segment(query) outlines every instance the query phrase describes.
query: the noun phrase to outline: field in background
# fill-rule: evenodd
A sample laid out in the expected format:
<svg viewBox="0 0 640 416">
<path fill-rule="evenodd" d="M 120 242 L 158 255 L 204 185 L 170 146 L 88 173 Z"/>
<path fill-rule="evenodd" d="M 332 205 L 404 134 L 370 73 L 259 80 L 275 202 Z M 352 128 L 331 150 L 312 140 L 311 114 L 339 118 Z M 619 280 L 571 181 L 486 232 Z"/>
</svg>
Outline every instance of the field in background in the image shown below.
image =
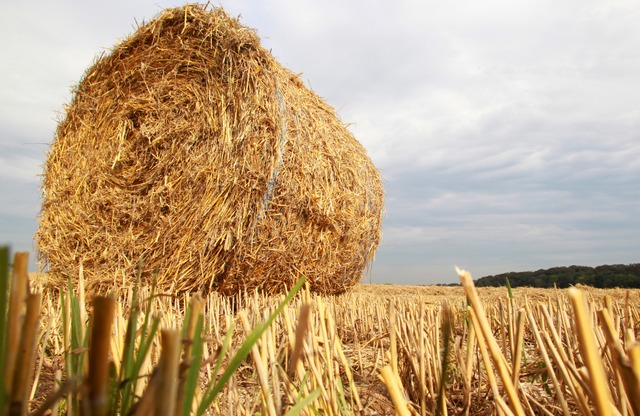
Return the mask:
<svg viewBox="0 0 640 416">
<path fill-rule="evenodd" d="M 599 290 L 582 287 L 579 293 L 586 293 L 586 321 L 578 316 L 582 298 L 565 290 L 519 288 L 478 288 L 476 292 L 482 304 L 469 307 L 464 287 L 368 285 L 361 284 L 345 295 L 327 297 L 317 296 L 304 291 L 297 295 L 264 333 L 247 358 L 234 373 L 212 406 L 212 413 L 237 414 L 283 414 L 304 400 L 303 414 L 395 414 L 473 414 L 631 414 L 638 410 L 640 362 L 636 340 L 639 336 L 640 290 Z M 231 357 L 252 329 L 272 312 L 282 299 L 253 294 L 228 299 L 214 294 L 204 299 L 204 343 L 199 390 L 195 393 L 196 403 L 202 400 L 203 387 L 218 377 L 231 358 L 224 359 L 222 368 L 216 368 L 216 360 L 227 348 Z M 31 408 L 36 408 L 55 388 L 54 378 L 57 370 L 62 378 L 65 347 L 63 312 L 58 292 L 47 289 L 46 275 L 31 275 L 34 287 L 43 291 L 41 327 Z M 160 327 L 180 329 L 189 297 L 160 294 L 151 301 L 151 309 L 138 315 L 141 321 L 147 315 L 160 317 Z M 109 347 L 111 357 L 121 357 L 132 293 L 129 287 L 119 292 L 112 337 Z M 159 335 L 152 343 L 148 359 L 142 367 L 137 393 L 141 395 L 161 352 Z M 92 315 L 91 299 L 85 299 L 86 307 L 86 318 Z M 140 289 L 141 300 L 149 297 L 149 288 Z"/>
</svg>

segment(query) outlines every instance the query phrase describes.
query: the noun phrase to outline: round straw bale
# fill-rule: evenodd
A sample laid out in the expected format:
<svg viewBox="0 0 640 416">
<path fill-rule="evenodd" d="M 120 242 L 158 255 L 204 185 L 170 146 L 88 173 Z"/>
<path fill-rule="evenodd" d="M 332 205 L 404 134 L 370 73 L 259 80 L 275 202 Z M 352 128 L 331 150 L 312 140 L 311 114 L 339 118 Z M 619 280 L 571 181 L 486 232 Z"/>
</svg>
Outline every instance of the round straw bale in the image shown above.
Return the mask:
<svg viewBox="0 0 640 416">
<path fill-rule="evenodd" d="M 162 290 L 193 290 L 232 293 L 253 288 L 272 293 L 288 289 L 300 276 L 306 276 L 313 291 L 330 294 L 343 292 L 358 282 L 380 242 L 383 195 L 380 176 L 365 151 L 326 103 L 303 85 L 298 76 L 283 67 L 260 44 L 258 35 L 218 8 L 192 5 L 166 10 L 100 58 L 85 72 L 59 125 L 44 167 L 42 204 L 37 241 L 41 262 L 57 280 L 76 279 L 82 269 L 88 290 L 95 291 L 133 281 L 138 272 L 145 282 L 154 278 Z"/>
</svg>

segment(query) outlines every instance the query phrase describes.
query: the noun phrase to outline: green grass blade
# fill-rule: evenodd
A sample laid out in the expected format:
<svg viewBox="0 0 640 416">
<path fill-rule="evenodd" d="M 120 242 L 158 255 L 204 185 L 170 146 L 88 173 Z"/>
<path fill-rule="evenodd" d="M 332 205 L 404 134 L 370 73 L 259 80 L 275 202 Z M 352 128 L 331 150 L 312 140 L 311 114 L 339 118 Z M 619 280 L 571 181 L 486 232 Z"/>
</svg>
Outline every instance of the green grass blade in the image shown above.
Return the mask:
<svg viewBox="0 0 640 416">
<path fill-rule="evenodd" d="M 160 318 L 154 318 L 152 322 L 149 331 L 143 330 L 139 346 L 137 350 L 131 350 L 129 358 L 130 362 L 125 379 L 123 383 L 123 398 L 121 404 L 121 415 L 125 415 L 130 413 L 133 406 L 133 401 L 135 397 L 135 392 L 140 375 L 140 371 L 147 355 L 153 342 L 154 337 L 159 328 L 160 322 Z M 131 342 L 132 347 L 135 343 L 135 335 Z"/>
<path fill-rule="evenodd" d="M 201 403 L 198 409 L 198 414 L 203 414 L 220 392 L 240 365 L 242 364 L 251 351 L 253 347 L 258 341 L 266 330 L 273 322 L 279 314 L 283 311 L 285 307 L 293 298 L 303 285 L 306 279 L 302 276 L 289 292 L 285 298 L 265 322 L 258 324 L 248 336 L 245 341 L 238 350 L 223 373 L 207 396 Z"/>
<path fill-rule="evenodd" d="M 67 338 L 65 330 L 64 341 L 65 349 L 64 353 L 65 369 L 67 380 L 77 379 L 81 379 L 85 376 L 84 371 L 84 365 L 85 353 L 88 342 L 88 331 L 85 331 L 85 323 L 81 320 L 80 305 L 78 298 L 74 295 L 73 286 L 70 279 L 68 280 L 66 292 L 61 290 L 60 297 L 63 313 L 62 317 L 63 323 L 63 328 L 70 328 L 69 338 Z M 79 414 L 79 397 L 75 394 L 70 394 L 67 398 L 71 400 L 67 405 L 68 413 L 72 415 Z"/>
<path fill-rule="evenodd" d="M 70 280 L 68 282 L 68 294 L 70 302 L 71 334 L 70 344 L 71 348 L 71 361 L 72 365 L 71 372 L 71 376 L 83 376 L 84 368 L 85 351 L 88 344 L 88 331 L 85 330 L 88 323 L 82 322 L 82 317 L 80 309 L 80 303 L 77 296 L 73 293 L 73 286 Z"/>
<path fill-rule="evenodd" d="M 300 400 L 291 408 L 283 416 L 294 416 L 299 414 L 303 410 L 314 402 L 321 393 L 320 389 L 315 389 L 317 390 L 312 391 L 309 395 Z"/>
<path fill-rule="evenodd" d="M 306 370 L 304 375 L 300 383 L 300 386 L 305 386 L 311 375 L 311 374 L 310 370 Z M 303 390 L 304 389 L 300 388 L 297 393 L 296 398 L 296 402 L 302 400 L 303 396 Z"/>
<path fill-rule="evenodd" d="M 144 333 L 140 342 L 140 346 L 137 352 L 136 357 L 134 368 L 134 375 L 137 380 L 140 370 L 149 351 L 160 325 L 160 318 L 154 318 L 151 323 L 151 326 L 147 334 Z"/>
<path fill-rule="evenodd" d="M 120 415 L 126 414 L 127 409 L 131 408 L 133 397 L 133 392 L 132 381 L 134 362 L 134 351 L 137 328 L 137 318 L 138 314 L 137 307 L 134 302 L 131 308 L 125 335 L 125 344 L 123 350 L 123 355 L 121 360 L 120 375 L 119 379 L 121 384 L 120 388 L 122 389 L 120 405 Z M 134 286 L 134 300 L 136 297 L 136 290 Z"/>
<path fill-rule="evenodd" d="M 203 323 L 203 316 L 199 315 L 192 342 L 191 359 L 187 372 L 185 381 L 183 401 L 182 414 L 183 416 L 187 416 L 190 414 L 196 390 L 198 384 L 203 352 L 203 341 L 202 337 Z M 187 318 L 184 322 L 189 322 Z"/>
<path fill-rule="evenodd" d="M 225 340 L 224 340 L 222 348 L 218 356 L 214 370 L 213 374 L 215 375 L 218 374 L 221 368 L 224 361 L 224 357 L 225 357 L 231 345 L 232 339 L 233 334 L 235 329 L 235 326 L 232 322 L 231 325 L 225 336 Z M 213 383 L 212 386 L 213 388 Z"/>
<path fill-rule="evenodd" d="M 151 292 L 149 298 L 147 299 L 146 306 L 146 311 L 143 323 L 141 327 L 144 335 L 145 332 L 148 327 L 150 319 L 151 313 L 152 302 L 155 297 L 156 284 L 154 279 L 154 281 L 151 287 Z M 137 306 L 137 301 L 136 303 L 136 308 Z"/>
<path fill-rule="evenodd" d="M 139 332 L 141 333 L 140 338 L 139 347 L 135 357 L 132 375 L 136 381 L 139 375 L 139 372 L 150 349 L 154 338 L 159 328 L 160 323 L 160 319 L 156 317 L 151 319 L 151 304 L 155 294 L 155 284 L 152 284 L 151 293 L 146 304 L 146 310 L 142 326 L 140 327 Z"/>
<path fill-rule="evenodd" d="M 223 342 L 222 347 L 219 352 L 213 372 L 214 376 L 218 374 L 221 368 L 228 351 L 231 345 L 233 335 L 235 327 L 232 321 L 231 324 L 225 335 L 225 338 Z M 216 383 L 211 382 L 206 388 L 202 396 L 202 400 L 196 415 L 200 415 L 204 414 L 215 398 L 212 391 Z"/>
<path fill-rule="evenodd" d="M 339 410 L 339 414 L 353 414 L 353 411 L 350 411 L 350 407 L 347 403 L 344 390 L 344 387 L 339 377 L 335 380 L 338 399 L 337 405 Z"/>
<path fill-rule="evenodd" d="M 128 414 L 133 405 L 135 390 L 137 379 L 134 374 L 135 362 L 135 346 L 138 330 L 138 317 L 140 312 L 139 305 L 139 298 L 138 291 L 139 287 L 140 263 L 138 266 L 136 276 L 132 290 L 132 298 L 131 303 L 125 336 L 125 342 L 121 364 L 121 370 L 120 379 L 122 394 L 120 405 L 120 415 Z"/>
<path fill-rule="evenodd" d="M 125 346 L 122 359 L 120 380 L 122 392 L 122 397 L 120 405 L 120 415 L 128 414 L 133 407 L 134 395 L 139 377 L 139 373 L 152 344 L 155 336 L 159 328 L 160 322 L 159 318 L 151 318 L 151 305 L 155 295 L 155 280 L 151 287 L 151 293 L 146 303 L 146 311 L 142 325 L 138 329 L 138 320 L 140 313 L 139 290 L 138 292 L 142 264 L 139 262 L 136 274 L 136 281 L 133 288 L 132 300 L 125 339 Z M 137 351 L 135 348 L 137 334 L 141 333 Z"/>
<path fill-rule="evenodd" d="M 189 305 L 186 310 L 183 319 L 183 324 L 181 334 L 182 339 L 185 340 L 188 338 L 188 333 L 187 335 L 188 329 L 188 323 L 190 322 L 192 311 L 192 305 L 190 302 Z"/>
</svg>

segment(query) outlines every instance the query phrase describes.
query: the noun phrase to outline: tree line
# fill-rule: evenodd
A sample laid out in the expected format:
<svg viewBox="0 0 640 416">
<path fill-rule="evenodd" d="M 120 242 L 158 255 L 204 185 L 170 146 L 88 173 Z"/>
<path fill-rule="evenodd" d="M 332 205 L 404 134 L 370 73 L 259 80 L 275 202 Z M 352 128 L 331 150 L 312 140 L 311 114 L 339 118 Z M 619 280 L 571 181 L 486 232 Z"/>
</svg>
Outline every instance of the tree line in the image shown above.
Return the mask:
<svg viewBox="0 0 640 416">
<path fill-rule="evenodd" d="M 487 276 L 480 278 L 475 281 L 476 286 L 505 286 L 507 278 L 511 287 L 517 287 L 566 288 L 574 285 L 581 284 L 599 288 L 640 288 L 640 263 L 624 265 L 604 265 L 595 267 L 577 266 L 556 267 L 534 271 L 516 272 L 511 272 Z"/>
</svg>

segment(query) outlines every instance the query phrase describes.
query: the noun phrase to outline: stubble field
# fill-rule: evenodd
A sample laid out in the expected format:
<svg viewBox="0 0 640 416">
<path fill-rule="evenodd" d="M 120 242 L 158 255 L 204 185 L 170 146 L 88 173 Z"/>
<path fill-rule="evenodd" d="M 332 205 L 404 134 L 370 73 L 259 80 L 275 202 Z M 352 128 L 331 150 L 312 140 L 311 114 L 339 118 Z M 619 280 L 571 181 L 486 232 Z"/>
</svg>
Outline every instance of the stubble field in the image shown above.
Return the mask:
<svg viewBox="0 0 640 416">
<path fill-rule="evenodd" d="M 197 302 L 203 335 L 197 386 L 189 397 L 193 405 L 181 414 L 259 414 L 419 414 L 632 414 L 638 410 L 640 350 L 637 344 L 640 290 L 601 290 L 585 287 L 569 290 L 519 288 L 474 288 L 468 281 L 465 287 L 407 286 L 360 284 L 343 296 L 317 296 L 302 288 L 248 348 L 243 342 L 274 312 L 285 296 L 271 297 L 250 293 L 231 298 L 212 294 Z M 136 351 L 147 341 L 148 351 L 141 361 L 135 386 L 131 387 L 131 402 L 138 415 L 148 399 L 165 345 L 165 333 L 159 330 L 146 340 L 144 323 L 157 318 L 158 328 L 181 330 L 190 326 L 185 311 L 194 305 L 191 294 L 153 293 L 150 287 L 141 287 L 136 294 L 131 286 L 110 295 L 115 304 L 107 354 L 113 374 L 122 374 L 121 362 L 127 350 L 127 333 L 133 309 L 137 323 Z M 74 344 L 71 327 L 74 298 L 77 302 L 79 320 L 88 328 L 96 302 L 74 289 L 72 295 L 48 286 L 45 275 L 31 275 L 32 288 L 43 293 L 34 385 L 31 394 L 31 410 L 35 410 L 68 380 L 82 373 L 87 364 L 86 345 Z M 88 395 L 78 386 L 75 397 L 61 395 L 54 412 L 77 411 Z M 179 336 L 181 369 L 194 362 L 187 351 L 195 336 L 184 329 Z M 211 385 L 224 376 L 226 368 L 237 366 L 209 403 Z M 249 348 L 238 364 L 233 361 L 242 349 Z M 85 329 L 76 335 L 79 340 L 89 338 Z M 137 298 L 139 307 L 130 308 Z M 68 370 L 74 359 L 75 371 Z"/>
</svg>

